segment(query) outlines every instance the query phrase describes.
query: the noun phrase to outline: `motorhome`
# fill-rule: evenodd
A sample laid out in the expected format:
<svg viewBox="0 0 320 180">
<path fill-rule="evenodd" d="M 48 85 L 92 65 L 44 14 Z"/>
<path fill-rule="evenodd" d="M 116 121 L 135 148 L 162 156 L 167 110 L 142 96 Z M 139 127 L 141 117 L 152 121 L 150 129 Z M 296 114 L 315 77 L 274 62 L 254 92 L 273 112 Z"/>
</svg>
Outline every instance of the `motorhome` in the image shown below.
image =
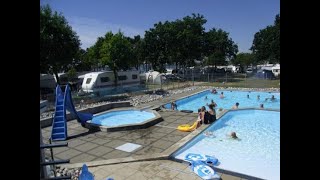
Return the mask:
<svg viewBox="0 0 320 180">
<path fill-rule="evenodd" d="M 97 72 L 93 72 L 85 74 L 82 84 L 82 91 L 88 93 L 93 93 L 103 91 L 111 90 L 115 88 L 116 87 L 115 83 L 115 79 L 113 71 L 101 71 Z M 118 80 L 117 87 L 125 88 L 140 85 L 140 80 L 139 71 L 135 70 L 131 70 L 133 71 L 118 71 Z"/>
</svg>

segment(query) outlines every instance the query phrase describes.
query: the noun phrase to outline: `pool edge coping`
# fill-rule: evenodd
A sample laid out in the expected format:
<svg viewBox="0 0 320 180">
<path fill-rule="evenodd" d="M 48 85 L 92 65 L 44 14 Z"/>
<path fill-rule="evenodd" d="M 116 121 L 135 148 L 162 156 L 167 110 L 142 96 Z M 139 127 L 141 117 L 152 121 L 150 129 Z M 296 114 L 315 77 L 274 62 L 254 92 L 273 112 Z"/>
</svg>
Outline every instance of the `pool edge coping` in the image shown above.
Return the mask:
<svg viewBox="0 0 320 180">
<path fill-rule="evenodd" d="M 132 107 L 123 107 L 119 108 L 116 108 L 101 112 L 94 115 L 95 116 L 97 116 L 105 113 L 119 111 L 126 111 L 130 110 L 143 111 L 149 112 L 154 114 L 156 116 L 145 121 L 140 123 L 122 125 L 120 126 L 109 126 L 99 125 L 94 123 L 88 122 L 86 122 L 85 126 L 90 129 L 90 128 L 94 129 L 98 128 L 100 131 L 107 132 L 112 132 L 126 130 L 141 129 L 149 127 L 163 121 L 163 119 L 161 115 L 156 111 L 152 109 L 144 109 Z"/>
<path fill-rule="evenodd" d="M 185 161 L 178 159 L 174 158 L 173 155 L 180 149 L 186 146 L 188 142 L 192 141 L 194 139 L 201 133 L 204 131 L 223 117 L 226 113 L 234 111 L 251 110 L 273 111 L 279 112 L 280 114 L 280 109 L 268 108 L 263 108 L 250 107 L 246 108 L 230 109 L 225 109 L 219 114 L 217 114 L 217 120 L 211 124 L 206 125 L 201 131 L 196 134 L 194 134 L 190 133 L 190 134 L 186 136 L 182 139 L 174 144 L 173 146 L 176 144 L 184 142 L 181 146 L 177 148 L 170 154 L 168 158 L 173 161 L 182 163 Z M 241 173 L 223 169 L 216 167 L 214 167 L 214 170 L 218 170 L 218 172 L 220 172 L 243 178 L 247 178 L 252 179 L 262 180 L 262 179 L 257 177 Z M 172 146 L 167 149 L 168 151 Z M 201 125 L 200 129 L 202 127 Z M 196 128 L 195 132 L 197 130 Z"/>
</svg>

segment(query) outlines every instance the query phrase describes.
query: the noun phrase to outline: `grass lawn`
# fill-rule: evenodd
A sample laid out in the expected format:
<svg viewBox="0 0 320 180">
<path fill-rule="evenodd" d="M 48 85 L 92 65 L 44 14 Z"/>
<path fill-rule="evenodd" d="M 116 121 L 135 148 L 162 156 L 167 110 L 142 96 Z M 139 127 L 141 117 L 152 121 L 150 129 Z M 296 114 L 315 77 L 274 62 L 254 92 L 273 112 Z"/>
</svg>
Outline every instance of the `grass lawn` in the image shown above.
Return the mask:
<svg viewBox="0 0 320 180">
<path fill-rule="evenodd" d="M 253 78 L 233 78 L 226 81 L 224 80 L 226 79 L 218 79 L 216 80 L 220 82 L 203 82 L 195 81 L 194 84 L 196 86 L 206 86 L 225 87 L 232 87 L 253 88 L 280 88 L 280 79 L 274 80 L 257 79 Z M 190 81 L 186 81 L 188 82 L 172 82 L 164 84 L 162 86 L 162 89 L 168 90 L 169 89 L 175 89 L 183 87 L 188 85 L 192 86 L 194 82 Z M 153 85 L 149 84 L 148 86 L 147 84 L 148 89 L 160 89 L 161 87 L 160 85 Z M 221 82 L 225 81 L 225 83 Z"/>
<path fill-rule="evenodd" d="M 235 78 L 228 82 L 223 83 L 221 82 L 202 82 L 204 83 L 198 85 L 201 85 L 206 86 L 225 87 L 235 87 L 252 88 L 280 88 L 280 81 L 279 79 L 275 80 L 256 79 L 252 78 L 246 78 L 248 79 L 242 78 Z"/>
</svg>

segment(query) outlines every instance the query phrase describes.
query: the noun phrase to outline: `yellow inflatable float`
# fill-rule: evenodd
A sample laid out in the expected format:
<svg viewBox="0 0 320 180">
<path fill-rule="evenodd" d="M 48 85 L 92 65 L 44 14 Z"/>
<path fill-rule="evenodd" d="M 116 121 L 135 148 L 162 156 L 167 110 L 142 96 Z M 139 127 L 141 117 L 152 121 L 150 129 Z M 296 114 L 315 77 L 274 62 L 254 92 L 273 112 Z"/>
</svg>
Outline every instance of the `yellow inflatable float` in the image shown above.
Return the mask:
<svg viewBox="0 0 320 180">
<path fill-rule="evenodd" d="M 186 124 L 180 125 L 176 128 L 181 131 L 188 132 L 195 130 L 197 127 L 198 121 L 197 121 L 193 123 L 193 125 Z"/>
</svg>

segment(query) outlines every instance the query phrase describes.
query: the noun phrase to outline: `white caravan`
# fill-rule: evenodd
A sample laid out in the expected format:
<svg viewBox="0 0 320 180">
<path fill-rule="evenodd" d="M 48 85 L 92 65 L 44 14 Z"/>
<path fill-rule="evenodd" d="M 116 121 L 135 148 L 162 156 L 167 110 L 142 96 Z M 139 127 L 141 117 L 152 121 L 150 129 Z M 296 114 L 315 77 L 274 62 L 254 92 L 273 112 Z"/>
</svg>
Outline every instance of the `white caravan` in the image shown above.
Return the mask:
<svg viewBox="0 0 320 180">
<path fill-rule="evenodd" d="M 110 90 L 116 87 L 114 79 L 115 80 L 113 71 L 101 71 L 99 72 L 93 72 L 85 74 L 82 84 L 82 91 L 88 93 L 92 93 L 101 91 Z M 132 71 L 119 71 L 118 74 L 118 87 L 122 87 L 125 88 L 133 86 L 137 86 L 140 85 L 140 81 L 139 72 L 136 70 Z"/>
<path fill-rule="evenodd" d="M 56 78 L 54 75 L 50 74 L 40 74 L 40 88 L 56 89 L 55 88 L 57 83 Z M 59 78 L 61 86 L 62 85 L 64 85 L 68 83 L 68 78 L 67 73 L 58 73 Z M 83 78 L 84 74 L 88 73 L 88 71 L 83 71 L 85 72 L 77 72 L 77 78 L 74 80 L 79 83 L 81 82 L 82 83 Z"/>
</svg>

